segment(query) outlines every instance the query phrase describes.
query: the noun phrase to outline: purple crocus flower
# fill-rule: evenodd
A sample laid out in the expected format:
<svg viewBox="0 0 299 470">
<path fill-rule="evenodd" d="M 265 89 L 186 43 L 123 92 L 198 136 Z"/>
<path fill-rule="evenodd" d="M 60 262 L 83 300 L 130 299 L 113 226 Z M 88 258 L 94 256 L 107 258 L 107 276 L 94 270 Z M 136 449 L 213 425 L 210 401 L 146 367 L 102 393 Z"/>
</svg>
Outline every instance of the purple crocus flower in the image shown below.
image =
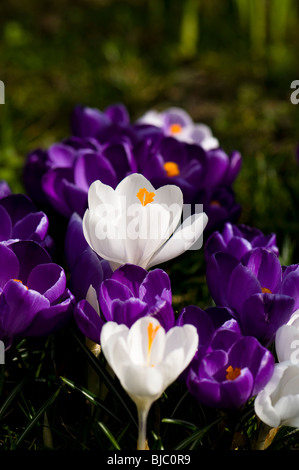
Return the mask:
<svg viewBox="0 0 299 470">
<path fill-rule="evenodd" d="M 118 135 L 111 137 L 109 142 L 101 144 L 96 139 L 82 139 L 78 137 L 73 137 L 52 145 L 47 151 L 36 150 L 29 155 L 25 166 L 24 179 L 27 192 L 34 201 L 48 204 L 65 217 L 69 217 L 75 211 L 82 217 L 87 207 L 87 198 L 88 190 L 92 182 L 98 179 L 114 188 L 127 175 L 137 170 L 131 144 L 129 140 Z M 34 184 L 35 178 L 38 186 L 38 191 L 42 193 L 42 197 L 38 194 Z"/>
<path fill-rule="evenodd" d="M 204 311 L 194 306 L 184 308 L 177 322 L 181 325 L 190 323 L 196 326 L 199 336 L 199 346 L 198 351 L 184 374 L 187 386 L 200 403 L 212 407 L 234 409 L 239 408 L 246 403 L 248 399 L 255 395 L 265 386 L 272 376 L 274 365 L 274 358 L 270 351 L 260 344 L 256 338 L 249 336 L 244 336 L 241 332 L 238 322 L 230 316 L 229 310 L 215 308 Z"/>
<path fill-rule="evenodd" d="M 223 252 L 231 254 L 239 260 L 249 251 L 255 248 L 260 247 L 266 248 L 275 253 L 278 257 L 279 253 L 279 250 L 276 244 L 276 235 L 273 233 L 269 235 L 264 235 L 259 229 L 241 224 L 235 225 L 227 222 L 221 231 L 216 231 L 211 234 L 205 245 L 205 257 L 207 259 L 216 252 Z"/>
<path fill-rule="evenodd" d="M 240 170 L 241 164 L 241 156 L 238 152 L 234 152 L 230 155 L 226 154 L 223 149 L 219 148 L 206 151 L 198 145 L 179 141 L 173 137 L 166 137 L 161 135 L 150 138 L 144 138 L 136 147 L 135 153 L 139 172 L 143 174 L 156 188 L 166 184 L 175 184 L 180 187 L 184 195 L 184 203 L 190 203 L 195 202 L 196 195 L 202 191 L 206 192 L 223 185 L 230 186 L 233 182 Z"/>
<path fill-rule="evenodd" d="M 11 243 L 18 240 L 31 240 L 35 241 L 51 252 L 53 248 L 53 241 L 48 233 L 49 221 L 47 216 L 43 211 L 38 211 L 33 203 L 26 195 L 20 194 L 10 194 L 0 199 L 0 218 L 1 222 L 0 227 L 0 243 L 10 244 Z"/>
<path fill-rule="evenodd" d="M 176 107 L 172 107 L 160 112 L 153 110 L 148 111 L 136 121 L 138 125 L 151 126 L 161 129 L 164 135 L 169 136 L 173 136 L 178 140 L 190 143 L 196 143 L 206 150 L 214 149 L 219 147 L 219 141 L 212 134 L 211 130 L 207 125 L 200 123 L 194 123 L 191 117 L 184 109 Z"/>
<path fill-rule="evenodd" d="M 219 186 L 219 187 L 208 189 L 202 192 L 197 196 L 198 200 L 201 200 L 209 219 L 207 226 L 206 232 L 210 234 L 216 230 L 221 230 L 226 222 L 236 223 L 241 213 L 241 205 L 236 201 L 233 189 L 229 186 Z"/>
<path fill-rule="evenodd" d="M 108 140 L 112 134 L 124 135 L 128 134 L 131 135 L 130 124 L 130 118 L 128 110 L 123 104 L 119 103 L 120 104 L 115 104 L 108 107 L 103 111 L 98 109 L 79 105 L 74 108 L 71 117 L 71 125 L 72 135 L 83 138 L 94 138 L 101 142 L 106 140 L 108 136 Z"/>
<path fill-rule="evenodd" d="M 299 265 L 293 265 L 286 267 L 282 267 L 277 256 L 272 252 L 264 248 L 255 248 L 245 254 L 240 261 L 229 253 L 218 252 L 209 257 L 206 266 L 206 276 L 208 287 L 216 305 L 230 308 L 240 324 L 242 333 L 248 335 L 256 337 L 263 345 L 269 345 L 273 340 L 277 329 L 288 321 L 291 315 L 299 306 Z"/>
<path fill-rule="evenodd" d="M 125 264 L 113 272 L 110 278 L 103 281 L 97 293 L 94 288 L 88 292 L 87 299 L 81 301 L 76 305 L 74 313 L 77 324 L 83 334 L 96 343 L 100 343 L 100 335 L 102 327 L 107 321 L 113 321 L 119 324 L 126 324 L 129 328 L 138 319 L 145 316 L 153 316 L 157 319 L 166 331 L 174 325 L 174 313 L 172 307 L 172 296 L 170 282 L 168 275 L 160 269 L 156 269 L 149 272 L 138 266 Z"/>
<path fill-rule="evenodd" d="M 73 296 L 66 287 L 66 276 L 63 268 L 52 262 L 48 252 L 34 241 L 18 241 L 7 246 L 0 243 L 0 337 L 8 350 L 15 337 L 43 336 L 51 333 L 64 325 L 70 318 L 73 306 Z"/>
</svg>

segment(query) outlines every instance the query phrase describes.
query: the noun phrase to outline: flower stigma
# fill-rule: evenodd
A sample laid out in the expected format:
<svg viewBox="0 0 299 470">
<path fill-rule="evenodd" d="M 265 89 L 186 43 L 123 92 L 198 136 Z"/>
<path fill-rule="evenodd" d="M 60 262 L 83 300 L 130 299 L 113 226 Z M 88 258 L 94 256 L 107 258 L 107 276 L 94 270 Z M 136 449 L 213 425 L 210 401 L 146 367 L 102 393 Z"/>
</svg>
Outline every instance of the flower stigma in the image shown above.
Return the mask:
<svg viewBox="0 0 299 470">
<path fill-rule="evenodd" d="M 226 370 L 227 374 L 226 375 L 226 379 L 229 380 L 234 380 L 239 376 L 241 372 L 241 368 L 234 368 L 231 366 L 229 366 Z"/>
<path fill-rule="evenodd" d="M 149 361 L 151 353 L 152 345 L 156 335 L 158 331 L 161 326 L 159 325 L 157 325 L 154 329 L 152 321 L 148 325 L 147 329 L 148 333 L 148 342 L 147 361 L 147 365 L 149 365 Z M 154 365 L 151 365 L 151 367 L 154 367 Z"/>
<path fill-rule="evenodd" d="M 164 168 L 166 172 L 168 177 L 171 177 L 176 176 L 180 174 L 180 172 L 178 164 L 174 162 L 169 161 L 164 163 Z"/>
<path fill-rule="evenodd" d="M 150 192 L 145 188 L 140 188 L 136 196 L 140 201 L 143 207 L 149 203 L 153 202 L 155 195 L 155 193 L 154 192 Z"/>
</svg>

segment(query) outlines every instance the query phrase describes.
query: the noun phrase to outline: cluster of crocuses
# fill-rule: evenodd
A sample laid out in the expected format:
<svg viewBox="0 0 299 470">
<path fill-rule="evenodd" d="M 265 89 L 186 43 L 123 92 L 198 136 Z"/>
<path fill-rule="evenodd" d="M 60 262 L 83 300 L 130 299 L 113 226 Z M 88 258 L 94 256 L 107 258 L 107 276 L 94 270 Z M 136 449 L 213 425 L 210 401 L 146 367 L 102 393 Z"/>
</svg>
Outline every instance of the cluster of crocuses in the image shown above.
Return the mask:
<svg viewBox="0 0 299 470">
<path fill-rule="evenodd" d="M 228 220 L 235 221 L 240 213 L 240 205 L 236 202 L 232 185 L 240 170 L 241 156 L 239 152 L 235 151 L 228 155 L 221 147 L 209 128 L 203 124 L 196 124 L 185 111 L 179 108 L 172 108 L 160 113 L 149 112 L 135 122 L 131 122 L 128 111 L 123 104 L 109 106 L 105 111 L 86 107 L 75 107 L 71 117 L 71 136 L 60 142 L 55 143 L 46 150 L 40 149 L 35 150 L 28 155 L 24 173 L 24 180 L 27 192 L 35 203 L 49 204 L 64 216 L 69 217 L 76 211 L 82 218 L 87 207 L 87 194 L 91 184 L 95 179 L 114 188 L 128 175 L 134 173 L 143 174 L 156 188 L 168 184 L 176 184 L 182 191 L 185 204 L 204 204 L 209 220 L 208 230 L 216 228 Z"/>
<path fill-rule="evenodd" d="M 185 110 L 173 108 L 160 113 L 151 110 L 133 124 L 124 105 L 115 105 L 103 111 L 77 106 L 72 115 L 72 136 L 46 150 L 35 150 L 28 157 L 24 171 L 24 180 L 29 195 L 37 206 L 51 207 L 68 220 L 64 251 L 70 276 L 67 289 L 64 269 L 51 262 L 52 239 L 48 236 L 48 220 L 43 212 L 38 212 L 26 196 L 12 195 L 4 183 L 0 188 L 1 242 L 3 272 L 0 297 L 1 337 L 10 345 L 16 335 L 48 334 L 73 315 L 82 333 L 101 348 L 106 359 L 137 407 L 139 419 L 138 449 L 145 448 L 147 415 L 152 404 L 178 378 L 185 382 L 191 394 L 204 406 L 238 410 L 254 396 L 256 414 L 270 426 L 288 424 L 296 426 L 299 421 L 299 367 L 294 361 L 299 334 L 296 311 L 299 307 L 299 269 L 297 265 L 281 266 L 275 234 L 266 236 L 257 229 L 235 224 L 241 208 L 235 201 L 232 185 L 240 170 L 241 160 L 239 152 L 225 153 L 207 125 L 194 123 Z M 196 258 L 202 245 L 204 230 L 207 237 L 204 249 L 207 284 L 215 305 L 204 310 L 190 304 L 176 315 L 172 303 L 171 281 L 168 274 L 158 266 L 192 249 Z M 185 219 L 183 209 L 186 204 L 193 208 Z M 275 364 L 273 344 L 280 362 Z"/>
<path fill-rule="evenodd" d="M 3 180 L 0 184 L 0 292 L 0 338 L 8 351 L 14 341 L 20 337 L 41 336 L 47 335 L 66 324 L 72 314 L 74 302 L 74 297 L 68 288 L 64 269 L 52 261 L 53 240 L 48 233 L 49 221 L 45 213 L 37 210 L 32 202 L 25 194 L 11 194 L 10 188 Z"/>
</svg>

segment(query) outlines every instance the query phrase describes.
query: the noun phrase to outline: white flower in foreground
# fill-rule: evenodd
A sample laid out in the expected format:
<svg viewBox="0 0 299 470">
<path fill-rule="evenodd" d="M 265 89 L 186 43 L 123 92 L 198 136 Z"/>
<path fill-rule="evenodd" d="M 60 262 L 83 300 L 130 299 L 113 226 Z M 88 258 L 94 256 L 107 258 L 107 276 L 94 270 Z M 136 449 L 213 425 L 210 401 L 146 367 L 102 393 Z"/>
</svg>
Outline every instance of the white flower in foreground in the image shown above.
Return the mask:
<svg viewBox="0 0 299 470">
<path fill-rule="evenodd" d="M 88 207 L 83 218 L 83 230 L 85 238 L 92 249 L 101 257 L 109 261 L 113 270 L 126 263 L 138 265 L 146 269 L 176 257 L 193 247 L 200 238 L 207 223 L 208 219 L 206 214 L 202 212 L 188 217 L 180 224 L 183 207 L 183 196 L 179 187 L 175 185 L 166 185 L 156 190 L 143 175 L 135 173 L 128 176 L 121 181 L 115 189 L 98 181 L 93 182 L 89 189 L 88 196 Z"/>
<path fill-rule="evenodd" d="M 275 346 L 278 359 L 281 362 L 286 361 L 290 361 L 299 364 L 299 310 L 296 310 L 292 315 L 290 319 L 287 324 L 281 326 L 277 331 L 275 338 Z"/>
<path fill-rule="evenodd" d="M 281 426 L 299 427 L 299 366 L 289 361 L 279 363 L 275 364 L 274 372 L 270 380 L 262 391 L 257 394 L 254 405 L 256 414 L 264 423 L 273 428 Z"/>
<path fill-rule="evenodd" d="M 151 317 L 143 317 L 135 322 L 130 329 L 126 325 L 113 322 L 108 322 L 103 326 L 101 334 L 101 345 L 103 353 L 114 372 L 119 379 L 122 386 L 137 406 L 139 421 L 139 435 L 137 448 L 141 450 L 145 448 L 147 415 L 153 402 L 158 399 L 167 387 L 174 382 L 191 361 L 198 347 L 198 335 L 194 326 L 187 324 L 181 327 L 174 327 L 166 332 L 157 320 Z"/>
</svg>

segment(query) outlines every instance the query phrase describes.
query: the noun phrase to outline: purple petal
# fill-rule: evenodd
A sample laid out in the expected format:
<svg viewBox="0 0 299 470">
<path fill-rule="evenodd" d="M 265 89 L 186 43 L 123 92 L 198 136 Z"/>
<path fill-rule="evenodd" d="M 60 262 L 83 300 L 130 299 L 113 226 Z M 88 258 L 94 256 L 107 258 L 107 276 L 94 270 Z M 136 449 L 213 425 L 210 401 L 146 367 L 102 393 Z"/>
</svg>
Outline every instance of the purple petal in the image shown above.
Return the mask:
<svg viewBox="0 0 299 470">
<path fill-rule="evenodd" d="M 19 262 L 14 252 L 8 247 L 0 243 L 0 288 L 3 288 L 7 282 L 11 279 L 19 278 Z"/>
<path fill-rule="evenodd" d="M 66 287 L 66 277 L 63 269 L 59 265 L 52 263 L 45 264 L 41 264 L 37 266 L 33 269 L 29 275 L 27 283 L 28 288 L 36 290 L 47 298 L 51 304 L 57 301 L 61 296 L 64 292 Z"/>
<path fill-rule="evenodd" d="M 210 257 L 209 261 L 206 267 L 206 278 L 209 290 L 216 304 L 222 306 L 229 306 L 227 299 L 228 286 L 230 279 L 232 273 L 234 269 L 238 264 L 238 260 L 232 256 L 228 254 L 219 252 Z"/>
<path fill-rule="evenodd" d="M 73 148 L 62 143 L 57 143 L 50 146 L 48 150 L 48 159 L 50 163 L 52 168 L 61 167 L 72 167 L 76 158 L 76 154 Z"/>
<path fill-rule="evenodd" d="M 78 327 L 83 334 L 88 338 L 98 344 L 100 344 L 100 338 L 102 326 L 104 325 L 105 321 L 103 320 L 89 303 L 89 302 L 85 300 L 81 300 L 75 307 L 74 312 L 74 317 Z"/>
<path fill-rule="evenodd" d="M 34 317 L 32 322 L 26 330 L 21 334 L 25 337 L 30 336 L 35 336 L 40 337 L 54 332 L 61 328 L 70 320 L 73 309 L 73 296 L 67 289 L 64 294 L 64 300 L 63 297 L 60 303 L 38 311 Z"/>
<path fill-rule="evenodd" d="M 140 286 L 140 289 L 138 295 L 145 302 L 149 304 L 155 302 L 155 297 L 159 296 L 171 304 L 172 302 L 172 295 L 170 281 L 169 277 L 166 272 L 160 269 L 154 269 L 148 273 Z"/>
<path fill-rule="evenodd" d="M 257 294 L 253 295 L 246 300 L 244 304 L 243 310 L 240 315 L 240 321 L 243 334 L 244 334 L 256 337 L 263 345 L 269 344 L 273 339 L 278 328 L 284 324 L 287 323 L 293 311 L 294 301 L 291 297 L 277 294 Z"/>
<path fill-rule="evenodd" d="M 221 400 L 219 404 L 221 407 L 226 408 L 235 409 L 241 407 L 252 396 L 253 392 L 254 383 L 254 379 L 250 370 L 247 368 L 242 370 L 242 372 L 236 379 L 232 380 L 227 380 L 221 383 Z"/>
<path fill-rule="evenodd" d="M 228 306 L 235 310 L 239 316 L 242 311 L 245 300 L 254 294 L 261 293 L 261 287 L 258 281 L 252 272 L 245 266 L 239 264 L 233 271 L 229 280 L 227 290 L 227 298 Z"/>
<path fill-rule="evenodd" d="M 7 335 L 13 336 L 22 333 L 29 325 L 38 311 L 45 308 L 49 307 L 49 302 L 46 298 L 36 291 L 27 289 L 28 288 L 21 283 L 10 279 L 4 288 L 2 294 L 4 297 L 6 305 L 6 311 L 4 316 L 2 316 L 1 325 L 2 330 L 6 332 Z"/>
<path fill-rule="evenodd" d="M 82 219 L 77 213 L 73 213 L 69 220 L 65 238 L 65 254 L 67 266 L 71 269 L 82 252 L 88 247 L 88 243 L 87 243 L 83 233 L 82 223 Z"/>
<path fill-rule="evenodd" d="M 130 119 L 128 111 L 126 107 L 122 104 L 117 104 L 107 107 L 104 111 L 105 115 L 113 122 L 117 124 L 124 125 L 129 125 L 130 123 Z"/>
<path fill-rule="evenodd" d="M 1 222 L 0 227 L 0 242 L 5 241 L 11 238 L 12 230 L 12 226 L 11 219 L 7 212 L 4 208 L 0 206 L 0 218 Z"/>
<path fill-rule="evenodd" d="M 104 127 L 108 126 L 110 123 L 110 118 L 97 109 L 93 108 L 80 106 L 76 106 L 72 112 L 71 121 L 71 127 L 73 135 L 81 137 L 96 137 L 99 131 Z"/>
<path fill-rule="evenodd" d="M 65 182 L 69 180 L 73 181 L 73 169 L 69 168 L 56 168 L 48 171 L 42 178 L 42 188 L 46 195 L 48 200 L 55 210 L 67 217 L 69 217 L 73 211 L 71 211 L 69 206 L 65 199 L 64 189 L 65 187 Z"/>
<path fill-rule="evenodd" d="M 275 292 L 280 284 L 282 279 L 282 273 L 281 266 L 279 260 L 275 254 L 263 248 L 256 248 L 251 251 L 245 255 L 242 261 L 247 267 L 258 279 L 260 283 L 262 288 L 268 288 L 271 292 Z"/>
<path fill-rule="evenodd" d="M 85 299 L 89 288 L 91 284 L 98 293 L 103 280 L 111 276 L 112 272 L 109 264 L 106 260 L 102 260 L 94 251 L 87 247 L 78 257 L 76 261 L 72 266 L 70 279 L 69 281 L 71 290 L 78 300 Z M 82 272 L 85 275 L 82 277 Z"/>
<path fill-rule="evenodd" d="M 13 230 L 13 238 L 17 239 L 26 240 L 31 240 L 40 241 L 44 240 L 48 232 L 49 222 L 48 218 L 45 213 L 41 212 L 34 212 L 26 216 L 18 222 L 16 224 Z"/>
<path fill-rule="evenodd" d="M 132 293 L 133 296 L 138 297 L 140 292 L 142 282 L 145 280 L 149 273 L 144 269 L 136 265 L 126 264 L 115 270 L 110 278 L 128 287 Z"/>
<path fill-rule="evenodd" d="M 30 273 L 35 266 L 39 264 L 50 263 L 51 261 L 50 255 L 48 254 L 46 250 L 42 248 L 39 244 L 33 241 L 18 241 L 18 242 L 11 244 L 10 247 L 13 251 L 19 260 L 20 268 L 18 275 L 18 279 L 22 280 L 23 284 L 27 284 L 27 280 Z"/>
<path fill-rule="evenodd" d="M 120 308 L 126 300 L 133 298 L 133 294 L 127 286 L 113 279 L 110 279 L 103 281 L 100 287 L 100 298 L 99 296 L 100 307 L 102 311 L 104 316 L 107 320 L 114 316 L 114 313 L 112 312 L 113 308 L 117 308 L 118 312 Z M 117 307 L 112 305 L 117 301 Z"/>
<path fill-rule="evenodd" d="M 74 167 L 74 183 L 87 192 L 92 182 L 98 179 L 103 183 L 115 188 L 117 184 L 116 172 L 110 162 L 103 156 L 98 154 L 88 153 L 83 155 L 78 158 Z"/>
</svg>

